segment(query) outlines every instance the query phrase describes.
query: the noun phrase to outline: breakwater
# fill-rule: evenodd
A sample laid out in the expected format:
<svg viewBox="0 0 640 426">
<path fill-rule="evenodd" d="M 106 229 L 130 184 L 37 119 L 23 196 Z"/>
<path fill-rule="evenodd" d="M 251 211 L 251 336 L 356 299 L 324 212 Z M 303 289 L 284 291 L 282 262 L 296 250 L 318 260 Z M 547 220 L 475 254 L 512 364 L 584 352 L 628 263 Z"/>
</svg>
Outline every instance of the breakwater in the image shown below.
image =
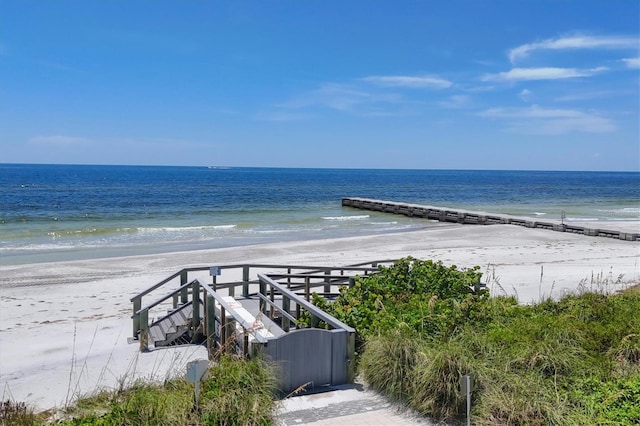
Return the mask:
<svg viewBox="0 0 640 426">
<path fill-rule="evenodd" d="M 640 241 L 640 233 L 634 233 L 573 225 L 559 222 L 534 220 L 532 219 L 500 214 L 491 214 L 464 210 L 381 200 L 361 198 L 342 198 L 342 206 L 366 210 L 382 212 L 422 218 L 444 222 L 479 225 L 508 224 L 533 228 L 546 229 L 559 232 L 568 232 L 591 236 L 614 238 L 627 241 Z"/>
</svg>

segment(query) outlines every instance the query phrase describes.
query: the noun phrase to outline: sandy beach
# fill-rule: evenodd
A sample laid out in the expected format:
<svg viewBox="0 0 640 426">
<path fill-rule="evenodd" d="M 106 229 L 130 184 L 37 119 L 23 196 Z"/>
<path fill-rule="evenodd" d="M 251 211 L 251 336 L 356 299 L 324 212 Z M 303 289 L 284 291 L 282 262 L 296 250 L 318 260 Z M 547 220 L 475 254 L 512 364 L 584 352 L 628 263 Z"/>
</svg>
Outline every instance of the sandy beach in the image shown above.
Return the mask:
<svg viewBox="0 0 640 426">
<path fill-rule="evenodd" d="M 522 303 L 534 302 L 548 296 L 558 297 L 586 286 L 613 291 L 640 281 L 640 243 L 504 225 L 481 226 L 459 225 L 444 225 L 419 231 L 373 236 L 283 243 L 147 256 L 124 257 L 93 260 L 6 266 L 0 267 L 0 383 L 2 398 L 27 402 L 39 409 L 64 406 L 80 395 L 128 384 L 137 378 L 163 379 L 174 374 L 183 374 L 185 364 L 192 359 L 206 358 L 206 348 L 192 346 L 139 353 L 137 344 L 128 342 L 131 332 L 131 297 L 183 267 L 249 263 L 259 263 L 338 266 L 361 262 L 406 257 L 438 260 L 461 267 L 480 266 L 485 273 L 484 279 L 494 295 L 507 293 L 516 295 Z M 618 224 L 631 232 L 638 232 L 638 222 Z"/>
</svg>

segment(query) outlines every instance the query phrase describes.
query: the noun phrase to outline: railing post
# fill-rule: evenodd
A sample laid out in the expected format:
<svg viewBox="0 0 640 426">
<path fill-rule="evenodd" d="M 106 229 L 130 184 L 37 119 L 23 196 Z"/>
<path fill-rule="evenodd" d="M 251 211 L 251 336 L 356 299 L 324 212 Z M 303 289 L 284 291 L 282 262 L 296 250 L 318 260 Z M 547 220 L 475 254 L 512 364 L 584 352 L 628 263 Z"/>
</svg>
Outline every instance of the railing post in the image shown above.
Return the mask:
<svg viewBox="0 0 640 426">
<path fill-rule="evenodd" d="M 271 319 L 272 321 L 274 314 L 274 288 L 272 287 L 270 287 L 270 291 L 269 292 L 270 296 L 270 300 L 272 303 L 270 306 L 269 315 L 269 319 Z"/>
<path fill-rule="evenodd" d="M 287 281 L 287 288 L 290 289 L 291 287 L 291 278 L 292 277 L 288 276 Z M 290 275 L 291 275 L 292 270 L 291 267 L 288 267 L 287 270 L 287 274 Z"/>
<path fill-rule="evenodd" d="M 285 313 L 290 314 L 290 299 L 285 295 L 283 295 L 282 304 L 282 308 Z M 282 328 L 285 332 L 289 332 L 290 328 L 290 321 L 288 317 L 287 316 L 283 316 L 282 321 Z"/>
<path fill-rule="evenodd" d="M 193 310 L 192 319 L 192 326 L 194 330 L 199 326 L 200 322 L 200 285 L 198 281 L 194 280 L 192 287 L 192 306 Z"/>
<path fill-rule="evenodd" d="M 188 271 L 184 268 L 180 273 L 180 285 L 182 286 L 187 283 L 188 279 Z M 186 287 L 181 290 L 181 303 L 184 304 L 188 302 L 188 288 Z"/>
<path fill-rule="evenodd" d="M 259 281 L 259 292 L 262 296 L 266 297 L 266 286 L 265 282 L 261 279 Z M 266 304 L 261 298 L 259 302 L 259 306 L 260 312 L 264 313 L 266 309 Z"/>
<path fill-rule="evenodd" d="M 149 349 L 149 333 L 148 314 L 148 310 L 146 309 L 140 312 L 140 335 L 139 339 L 140 345 L 140 352 L 147 352 Z"/>
<path fill-rule="evenodd" d="M 307 275 L 307 277 L 305 277 L 305 296 L 307 301 L 310 301 L 310 279 Z"/>
<path fill-rule="evenodd" d="M 347 381 L 352 384 L 355 379 L 355 332 L 350 332 L 352 333 L 348 333 L 347 348 Z"/>
<path fill-rule="evenodd" d="M 329 284 L 325 284 L 324 289 L 325 297 L 326 297 L 330 294 L 331 290 L 330 279 L 331 271 L 326 269 L 325 274 L 329 277 L 325 278 L 325 282 Z"/>
<path fill-rule="evenodd" d="M 176 309 L 178 306 L 179 295 L 177 294 L 176 294 L 172 296 L 173 302 L 173 309 Z"/>
<path fill-rule="evenodd" d="M 216 341 L 215 324 L 216 320 L 215 307 L 215 300 L 213 296 L 207 293 L 205 301 L 206 316 L 205 317 L 205 332 L 207 345 L 208 357 L 209 359 L 213 359 L 216 349 Z"/>
<path fill-rule="evenodd" d="M 245 328 L 243 335 L 243 355 L 246 357 L 250 356 L 249 355 L 249 334 L 247 330 Z"/>
<path fill-rule="evenodd" d="M 140 310 L 141 306 L 141 297 L 135 297 L 133 300 L 133 337 L 134 339 L 138 339 L 138 333 L 140 329 L 140 319 L 139 314 L 135 314 Z"/>
<path fill-rule="evenodd" d="M 227 327 L 226 316 L 226 311 L 225 309 L 221 304 L 220 309 L 221 316 L 220 319 L 220 341 L 222 349 L 222 351 L 226 351 L 227 337 L 227 332 L 226 325 Z"/>
<path fill-rule="evenodd" d="M 248 298 L 249 296 L 249 285 L 250 269 L 248 265 L 244 265 L 246 266 L 243 266 L 243 297 Z"/>
</svg>

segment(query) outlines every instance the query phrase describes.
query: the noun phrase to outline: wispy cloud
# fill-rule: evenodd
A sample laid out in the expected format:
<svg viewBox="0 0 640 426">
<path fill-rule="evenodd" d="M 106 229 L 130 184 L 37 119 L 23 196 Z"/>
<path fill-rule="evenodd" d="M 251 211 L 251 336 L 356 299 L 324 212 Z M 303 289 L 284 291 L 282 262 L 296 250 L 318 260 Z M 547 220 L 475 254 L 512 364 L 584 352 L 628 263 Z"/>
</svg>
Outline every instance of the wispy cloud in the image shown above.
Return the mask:
<svg viewBox="0 0 640 426">
<path fill-rule="evenodd" d="M 450 81 L 436 76 L 407 76 L 396 75 L 392 76 L 371 76 L 360 79 L 366 82 L 385 87 L 400 87 L 418 89 L 445 89 L 450 87 L 454 84 Z"/>
<path fill-rule="evenodd" d="M 287 111 L 272 111 L 268 112 L 259 113 L 256 117 L 256 119 L 261 121 L 280 122 L 284 122 L 301 121 L 309 119 L 312 116 L 308 114 L 303 114 L 295 113 Z"/>
<path fill-rule="evenodd" d="M 35 136 L 30 138 L 28 142 L 33 144 L 48 145 L 66 146 L 84 144 L 89 142 L 89 140 L 85 138 L 79 137 L 68 136 L 60 135 L 53 135 L 49 136 Z"/>
<path fill-rule="evenodd" d="M 628 96 L 637 96 L 638 95 L 637 91 L 633 90 L 597 90 L 595 91 L 581 91 L 574 93 L 556 97 L 557 98 L 552 99 L 557 102 L 568 102 L 589 100 L 596 99 L 600 99 L 617 97 Z"/>
<path fill-rule="evenodd" d="M 452 109 L 456 109 L 463 108 L 467 107 L 471 105 L 471 97 L 464 95 L 452 95 L 447 99 L 439 103 L 441 107 Z"/>
<path fill-rule="evenodd" d="M 533 94 L 530 90 L 526 89 L 523 89 L 519 94 L 520 99 L 524 101 L 525 102 L 529 102 Z"/>
<path fill-rule="evenodd" d="M 552 67 L 540 67 L 538 68 L 514 68 L 509 71 L 492 74 L 486 74 L 479 78 L 483 81 L 520 81 L 543 80 L 550 80 L 587 77 L 610 70 L 606 67 L 600 67 L 589 69 L 566 68 Z"/>
<path fill-rule="evenodd" d="M 317 107 L 326 108 L 341 112 L 365 116 L 386 116 L 411 114 L 407 107 L 416 103 L 405 98 L 402 94 L 385 91 L 372 91 L 355 85 L 331 83 L 326 83 L 319 88 L 297 96 L 286 102 L 274 105 L 279 108 L 299 110 L 300 109 Z"/>
<path fill-rule="evenodd" d="M 603 133 L 616 131 L 616 127 L 610 120 L 595 113 L 571 109 L 543 108 L 536 105 L 526 108 L 492 108 L 478 113 L 478 116 L 505 121 L 505 131 L 523 134 L 540 134 L 555 135 L 578 132 L 587 133 Z"/>
<path fill-rule="evenodd" d="M 639 42 L 638 38 L 630 37 L 600 36 L 576 35 L 564 37 L 544 40 L 519 46 L 509 51 L 509 60 L 513 63 L 530 55 L 532 52 L 540 50 L 565 50 L 588 49 L 637 49 Z"/>
<path fill-rule="evenodd" d="M 640 57 L 636 57 L 638 58 L 628 58 L 622 59 L 622 63 L 623 61 L 627 67 L 633 69 L 640 69 Z"/>
</svg>

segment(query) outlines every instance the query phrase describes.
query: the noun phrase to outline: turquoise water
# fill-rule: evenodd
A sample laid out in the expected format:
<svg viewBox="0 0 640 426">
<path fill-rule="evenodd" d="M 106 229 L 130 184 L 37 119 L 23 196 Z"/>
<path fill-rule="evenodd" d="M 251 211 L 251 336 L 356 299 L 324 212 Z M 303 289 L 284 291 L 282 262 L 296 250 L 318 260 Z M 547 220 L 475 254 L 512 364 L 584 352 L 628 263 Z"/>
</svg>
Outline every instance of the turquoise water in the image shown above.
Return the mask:
<svg viewBox="0 0 640 426">
<path fill-rule="evenodd" d="M 43 165 L 2 164 L 0 168 L 0 264 L 8 264 L 90 258 L 236 246 L 270 242 L 364 235 L 420 229 L 434 225 L 427 221 L 379 213 L 359 211 L 341 206 L 341 197 L 363 197 L 462 208 L 489 212 L 558 219 L 564 209 L 568 221 L 640 220 L 640 173 L 505 171 L 308 169 Z"/>
</svg>

